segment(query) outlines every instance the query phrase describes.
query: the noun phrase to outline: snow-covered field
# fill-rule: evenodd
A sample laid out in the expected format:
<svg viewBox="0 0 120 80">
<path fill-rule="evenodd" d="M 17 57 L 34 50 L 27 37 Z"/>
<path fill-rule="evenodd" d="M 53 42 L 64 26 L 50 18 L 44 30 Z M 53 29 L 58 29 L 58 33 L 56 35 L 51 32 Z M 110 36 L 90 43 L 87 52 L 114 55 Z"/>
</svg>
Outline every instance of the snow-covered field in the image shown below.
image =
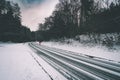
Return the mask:
<svg viewBox="0 0 120 80">
<path fill-rule="evenodd" d="M 51 47 L 57 48 L 70 51 L 75 52 L 79 54 L 80 53 L 81 54 L 82 53 L 84 55 L 95 56 L 96 57 L 103 58 L 108 60 L 112 60 L 115 61 L 120 62 L 120 46 L 115 46 L 111 49 L 109 49 L 105 46 L 99 45 L 86 45 L 82 44 L 77 41 L 71 40 L 68 45 L 65 41 L 64 43 L 60 42 L 51 41 L 47 42 L 43 42 L 40 44 L 45 45 Z"/>
<path fill-rule="evenodd" d="M 64 77 L 48 64 L 34 53 L 28 46 L 27 44 L 22 44 L 6 43 L 0 43 L 0 80 L 51 80 L 50 77 L 54 80 L 67 80 Z"/>
</svg>

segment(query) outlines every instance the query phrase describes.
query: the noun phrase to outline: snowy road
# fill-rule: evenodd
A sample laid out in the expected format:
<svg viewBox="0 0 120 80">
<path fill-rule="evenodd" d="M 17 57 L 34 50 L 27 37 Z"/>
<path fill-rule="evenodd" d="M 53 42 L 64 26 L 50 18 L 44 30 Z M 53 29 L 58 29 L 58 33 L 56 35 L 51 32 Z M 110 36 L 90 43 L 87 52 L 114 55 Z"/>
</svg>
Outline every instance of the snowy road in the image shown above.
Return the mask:
<svg viewBox="0 0 120 80">
<path fill-rule="evenodd" d="M 37 54 L 32 51 L 26 43 L 20 43 L 22 44 L 16 43 L 2 43 L 1 41 L 0 46 L 0 80 L 68 80 L 57 71 L 53 68 L 51 66 L 38 56 L 37 55 Z"/>
<path fill-rule="evenodd" d="M 93 56 L 87 56 L 74 54 L 74 53 L 63 50 L 52 48 L 44 46 L 40 46 L 40 45 L 33 43 L 28 44 L 35 50 L 36 50 L 38 55 L 41 57 L 52 66 L 67 78 L 70 80 L 119 80 L 120 78 L 120 63 L 117 63 L 113 62 L 92 57 Z"/>
</svg>

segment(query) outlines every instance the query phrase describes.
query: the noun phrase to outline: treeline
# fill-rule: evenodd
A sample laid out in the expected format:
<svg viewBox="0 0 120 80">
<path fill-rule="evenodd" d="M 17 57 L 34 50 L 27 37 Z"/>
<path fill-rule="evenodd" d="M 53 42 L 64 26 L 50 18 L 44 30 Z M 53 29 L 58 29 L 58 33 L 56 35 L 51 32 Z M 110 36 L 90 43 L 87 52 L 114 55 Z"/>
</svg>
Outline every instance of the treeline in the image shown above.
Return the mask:
<svg viewBox="0 0 120 80">
<path fill-rule="evenodd" d="M 88 20 L 86 21 L 85 26 L 82 27 L 85 27 L 85 32 L 89 32 L 102 33 L 112 33 L 116 32 L 119 33 L 120 31 L 120 3 L 116 2 L 116 4 L 112 2 L 108 7 L 109 8 L 104 8 L 103 10 L 98 13 L 94 15 L 94 14 L 90 16 Z"/>
<path fill-rule="evenodd" d="M 26 26 L 21 25 L 21 21 L 20 10 L 20 6 L 19 8 L 18 4 L 8 1 L 4 0 L 0 0 L 0 41 L 6 41 L 19 42 L 23 42 L 32 40 L 31 37 L 32 39 L 31 34 L 32 34 L 29 28 L 25 27 Z"/>
<path fill-rule="evenodd" d="M 58 39 L 63 37 L 67 37 L 68 38 L 73 37 L 77 35 L 89 33 L 107 33 L 120 32 L 120 2 L 119 0 L 115 0 L 111 2 L 110 1 L 110 0 L 75 0 L 59 0 L 59 2 L 56 6 L 56 8 L 52 15 L 49 17 L 45 19 L 45 23 L 43 24 L 39 24 L 39 29 L 40 30 L 36 31 L 37 40 L 43 40 Z"/>
</svg>

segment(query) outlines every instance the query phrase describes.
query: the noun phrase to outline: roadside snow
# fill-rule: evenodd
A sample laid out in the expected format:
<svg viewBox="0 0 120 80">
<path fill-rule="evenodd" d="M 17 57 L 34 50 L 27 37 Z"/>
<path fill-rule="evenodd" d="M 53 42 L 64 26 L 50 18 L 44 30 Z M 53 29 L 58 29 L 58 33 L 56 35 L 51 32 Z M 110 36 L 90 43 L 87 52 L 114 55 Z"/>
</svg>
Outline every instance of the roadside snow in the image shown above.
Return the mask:
<svg viewBox="0 0 120 80">
<path fill-rule="evenodd" d="M 22 44 L 14 44 L 10 43 L 12 44 L 1 44 L 0 47 L 0 80 L 50 80 L 50 79 L 47 75 L 38 65 L 34 60 L 29 53 L 30 49 L 24 45 Z"/>
<path fill-rule="evenodd" d="M 101 58 L 104 58 L 109 60 L 113 60 L 119 62 L 120 62 L 120 46 L 115 46 L 115 49 L 108 49 L 107 47 L 100 45 L 102 46 L 98 45 L 91 45 L 87 46 L 80 43 L 76 41 L 73 41 L 70 43 L 69 44 L 65 43 L 51 41 L 49 42 L 42 42 L 42 46 L 43 45 L 47 46 L 61 49 L 70 51 L 75 52 L 79 54 L 80 53 L 81 55 L 81 53 L 85 55 L 93 56 Z"/>
<path fill-rule="evenodd" d="M 28 46 L 29 45 L 24 44 L 20 44 L 8 43 L 10 44 L 4 43 L 0 43 L 0 80 L 51 80 L 47 73 L 44 71 L 43 67 L 47 67 L 44 69 L 48 69 L 49 73 L 51 73 L 52 77 L 54 76 L 56 79 L 53 80 L 66 80 L 62 75 L 59 77 L 60 74 L 56 72 L 54 72 L 56 71 L 52 69 L 54 68 L 49 67 L 49 64 L 48 64 L 34 53 Z M 34 60 L 33 55 L 36 59 L 37 58 L 40 64 L 42 64 L 42 66 L 38 65 L 38 63 Z M 33 56 L 31 56 L 32 54 Z"/>
</svg>

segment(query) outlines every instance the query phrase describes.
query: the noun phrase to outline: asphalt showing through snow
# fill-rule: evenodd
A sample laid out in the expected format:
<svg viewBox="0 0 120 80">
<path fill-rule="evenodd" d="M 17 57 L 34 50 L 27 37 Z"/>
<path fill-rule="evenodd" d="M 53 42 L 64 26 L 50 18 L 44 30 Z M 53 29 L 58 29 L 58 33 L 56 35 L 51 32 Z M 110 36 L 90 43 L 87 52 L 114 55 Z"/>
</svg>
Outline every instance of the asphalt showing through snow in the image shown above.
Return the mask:
<svg viewBox="0 0 120 80">
<path fill-rule="evenodd" d="M 120 80 L 120 63 L 117 63 L 104 60 L 97 59 L 91 56 L 87 56 L 77 55 L 72 52 L 70 52 L 63 50 L 52 48 L 46 46 L 42 46 L 34 43 L 29 43 L 30 46 L 37 51 L 37 54 L 41 57 L 53 67 L 62 74 L 69 80 Z"/>
</svg>

